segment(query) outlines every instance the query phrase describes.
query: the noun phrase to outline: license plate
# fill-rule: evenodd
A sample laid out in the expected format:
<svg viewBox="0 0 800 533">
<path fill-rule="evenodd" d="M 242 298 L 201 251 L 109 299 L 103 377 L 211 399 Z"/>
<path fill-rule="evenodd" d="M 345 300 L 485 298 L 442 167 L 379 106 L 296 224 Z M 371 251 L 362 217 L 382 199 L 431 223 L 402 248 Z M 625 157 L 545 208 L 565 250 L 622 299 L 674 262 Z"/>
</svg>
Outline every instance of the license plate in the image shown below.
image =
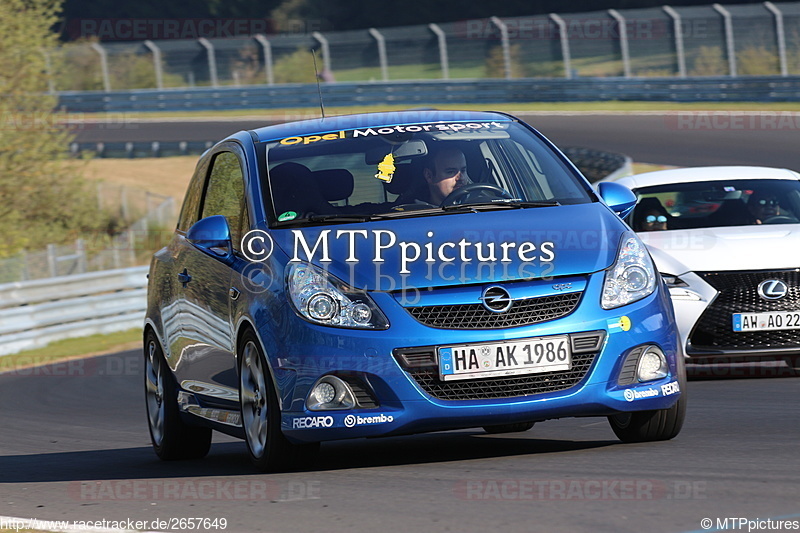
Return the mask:
<svg viewBox="0 0 800 533">
<path fill-rule="evenodd" d="M 750 331 L 767 331 L 790 330 L 800 329 L 800 310 L 796 311 L 788 311 L 757 313 L 736 313 L 732 315 L 733 325 L 733 331 L 737 332 Z"/>
<path fill-rule="evenodd" d="M 494 343 L 468 344 L 442 347 L 438 349 L 440 371 L 440 378 L 444 381 L 539 373 L 571 369 L 571 350 L 568 336 L 550 336 L 544 337 Z"/>
</svg>

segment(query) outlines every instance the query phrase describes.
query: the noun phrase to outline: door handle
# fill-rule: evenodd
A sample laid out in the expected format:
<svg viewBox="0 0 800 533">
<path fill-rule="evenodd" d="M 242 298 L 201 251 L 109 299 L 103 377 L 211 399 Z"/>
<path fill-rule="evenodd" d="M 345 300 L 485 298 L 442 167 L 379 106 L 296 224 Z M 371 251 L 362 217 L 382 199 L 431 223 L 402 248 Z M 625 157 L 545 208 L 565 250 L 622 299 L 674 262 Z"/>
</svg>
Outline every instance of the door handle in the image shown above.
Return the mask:
<svg viewBox="0 0 800 533">
<path fill-rule="evenodd" d="M 187 285 L 192 279 L 191 275 L 189 275 L 187 270 L 188 269 L 184 268 L 183 272 L 177 274 L 178 279 L 181 284 L 182 282 L 182 284 L 185 289 Z"/>
</svg>

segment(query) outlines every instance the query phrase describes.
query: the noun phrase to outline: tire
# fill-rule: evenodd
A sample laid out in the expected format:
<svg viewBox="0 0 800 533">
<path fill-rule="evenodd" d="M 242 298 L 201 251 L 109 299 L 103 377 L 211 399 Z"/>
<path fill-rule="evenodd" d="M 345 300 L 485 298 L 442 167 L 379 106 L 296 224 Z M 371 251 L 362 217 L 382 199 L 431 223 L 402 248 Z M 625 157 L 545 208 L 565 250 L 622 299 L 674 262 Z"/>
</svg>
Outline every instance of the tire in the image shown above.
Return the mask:
<svg viewBox="0 0 800 533">
<path fill-rule="evenodd" d="M 488 426 L 483 426 L 483 430 L 488 434 L 494 434 L 511 433 L 528 431 L 534 426 L 535 422 L 521 422 L 519 423 L 504 424 Z"/>
<path fill-rule="evenodd" d="M 795 375 L 800 375 L 800 356 L 793 357 L 787 357 L 783 359 L 789 367 L 795 372 Z"/>
<path fill-rule="evenodd" d="M 173 376 L 165 360 L 160 344 L 152 331 L 146 333 L 144 350 L 145 368 L 144 379 L 147 415 L 152 445 L 157 456 L 163 460 L 175 460 L 198 459 L 205 457 L 209 451 L 213 434 L 210 428 L 191 426 L 183 422 L 180 415 L 177 398 L 178 389 Z"/>
<path fill-rule="evenodd" d="M 686 390 L 685 385 L 681 391 L 681 396 L 674 406 L 668 409 L 622 413 L 608 417 L 612 430 L 621 441 L 628 443 L 668 440 L 677 436 L 681 429 L 685 418 L 686 404 Z"/>
<path fill-rule="evenodd" d="M 295 445 L 287 440 L 281 430 L 281 413 L 274 385 L 263 353 L 256 337 L 252 331 L 247 331 L 241 341 L 239 362 L 239 392 L 241 416 L 247 447 L 251 461 L 260 470 L 266 472 L 284 471 L 292 469 L 300 463 L 310 461 L 319 448 L 319 443 Z"/>
</svg>

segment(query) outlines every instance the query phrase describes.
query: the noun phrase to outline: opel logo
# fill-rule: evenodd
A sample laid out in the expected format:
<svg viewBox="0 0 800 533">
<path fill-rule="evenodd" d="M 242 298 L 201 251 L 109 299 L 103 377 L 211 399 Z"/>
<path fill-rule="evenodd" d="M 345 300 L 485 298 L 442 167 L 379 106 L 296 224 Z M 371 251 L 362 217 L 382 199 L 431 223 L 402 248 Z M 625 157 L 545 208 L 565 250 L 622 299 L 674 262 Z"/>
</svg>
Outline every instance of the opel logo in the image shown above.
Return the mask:
<svg viewBox="0 0 800 533">
<path fill-rule="evenodd" d="M 764 300 L 777 300 L 784 297 L 788 294 L 788 286 L 784 281 L 778 280 L 765 280 L 758 285 L 758 293 Z"/>
<path fill-rule="evenodd" d="M 480 299 L 484 307 L 489 311 L 495 313 L 503 313 L 509 310 L 513 303 L 510 295 L 507 290 L 500 286 L 492 286 L 485 288 Z"/>
</svg>

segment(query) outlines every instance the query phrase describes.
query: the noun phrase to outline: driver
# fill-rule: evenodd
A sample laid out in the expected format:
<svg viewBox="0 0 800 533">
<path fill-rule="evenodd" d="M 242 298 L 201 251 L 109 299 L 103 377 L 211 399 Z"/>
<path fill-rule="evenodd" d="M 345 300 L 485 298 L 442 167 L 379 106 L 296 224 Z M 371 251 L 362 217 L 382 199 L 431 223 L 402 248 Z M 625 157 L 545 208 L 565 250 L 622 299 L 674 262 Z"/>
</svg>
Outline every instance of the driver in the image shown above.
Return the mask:
<svg viewBox="0 0 800 533">
<path fill-rule="evenodd" d="M 468 175 L 465 156 L 462 151 L 454 147 L 446 147 L 436 152 L 430 157 L 424 170 L 423 175 L 428 186 L 428 198 L 420 198 L 420 200 L 436 205 L 440 205 L 446 197 L 458 188 L 473 183 Z"/>
<path fill-rule="evenodd" d="M 755 219 L 755 224 L 761 224 L 770 218 L 781 215 L 779 201 L 776 195 L 770 192 L 762 191 L 754 191 L 748 200 L 747 206 L 750 212 Z"/>
</svg>

